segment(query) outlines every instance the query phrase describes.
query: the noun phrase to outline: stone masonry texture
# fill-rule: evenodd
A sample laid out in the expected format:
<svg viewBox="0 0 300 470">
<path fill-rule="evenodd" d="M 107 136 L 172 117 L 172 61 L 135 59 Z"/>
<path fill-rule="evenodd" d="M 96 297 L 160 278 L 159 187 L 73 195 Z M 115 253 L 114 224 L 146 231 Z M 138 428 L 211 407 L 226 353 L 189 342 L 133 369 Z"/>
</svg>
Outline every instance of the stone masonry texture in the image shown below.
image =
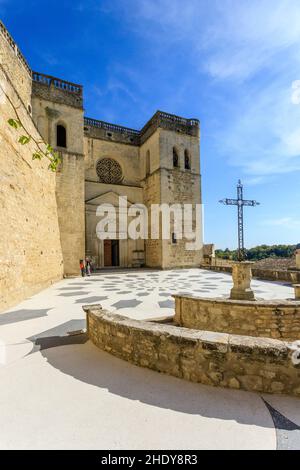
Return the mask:
<svg viewBox="0 0 300 470">
<path fill-rule="evenodd" d="M 131 363 L 191 381 L 209 385 L 226 387 L 251 391 L 288 394 L 300 397 L 300 366 L 294 366 L 291 360 L 291 353 L 288 342 L 264 338 L 257 338 L 181 328 L 173 326 L 134 320 L 102 310 L 100 306 L 86 306 L 88 335 L 91 340 L 97 347 Z"/>
<path fill-rule="evenodd" d="M 300 301 L 234 301 L 229 299 L 203 298 L 175 295 L 175 322 L 181 326 L 191 328 L 259 337 L 264 337 L 289 340 L 298 340 L 300 336 Z"/>
<path fill-rule="evenodd" d="M 55 195 L 56 177 L 48 168 L 47 161 L 32 161 L 33 144 L 21 146 L 18 142 L 19 132 L 9 126 L 7 120 L 14 117 L 14 112 L 5 96 L 1 93 L 0 100 L 0 173 L 1 177 L 0 194 L 0 227 L 1 233 L 0 256 L 1 267 L 0 282 L 0 310 L 5 309 L 47 286 L 62 277 L 63 271 L 62 257 L 56 200 Z M 31 79 L 27 70 L 6 41 L 0 36 L 0 50 L 1 56 L 0 81 L 1 85 L 12 101 L 19 106 L 18 110 L 27 129 L 37 138 L 41 138 L 33 122 L 28 108 L 31 98 L 30 93 Z"/>
</svg>

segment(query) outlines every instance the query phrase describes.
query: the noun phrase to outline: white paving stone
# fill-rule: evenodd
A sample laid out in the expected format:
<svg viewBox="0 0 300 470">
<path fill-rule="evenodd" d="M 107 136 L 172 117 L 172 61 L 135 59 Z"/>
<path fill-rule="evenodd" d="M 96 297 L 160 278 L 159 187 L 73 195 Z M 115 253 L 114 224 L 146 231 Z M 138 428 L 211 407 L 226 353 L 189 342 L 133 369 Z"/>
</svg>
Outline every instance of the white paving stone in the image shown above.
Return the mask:
<svg viewBox="0 0 300 470">
<path fill-rule="evenodd" d="M 81 299 L 85 305 L 99 297 L 108 297 L 99 301 L 105 309 L 116 310 L 112 305 L 125 301 L 142 302 L 132 308 L 118 308 L 120 314 L 142 319 L 173 314 L 172 308 L 160 308 L 159 303 L 172 298 L 166 295 L 172 292 L 185 291 L 201 296 L 228 296 L 231 286 L 230 275 L 197 269 L 178 271 L 104 271 L 88 278 L 66 279 L 14 307 L 0 315 L 0 375 L 1 379 L 0 396 L 0 447 L 4 449 L 27 448 L 96 448 L 123 449 L 127 448 L 222 449 L 271 449 L 276 447 L 276 435 L 271 416 L 260 396 L 256 394 L 208 387 L 188 382 L 136 367 L 100 351 L 89 342 L 82 344 L 56 345 L 33 353 L 34 343 L 28 339 L 45 332 L 44 336 L 63 336 L 66 332 L 65 323 L 85 325 Z M 300 423 L 299 400 L 280 396 L 264 396 L 271 405 L 296 423 Z M 293 289 L 284 285 L 254 280 L 254 289 L 259 291 L 258 296 L 265 298 L 288 298 L 293 296 Z M 136 295 L 145 292 L 150 295 L 144 296 Z M 202 293 L 198 289 L 209 290 Z"/>
</svg>

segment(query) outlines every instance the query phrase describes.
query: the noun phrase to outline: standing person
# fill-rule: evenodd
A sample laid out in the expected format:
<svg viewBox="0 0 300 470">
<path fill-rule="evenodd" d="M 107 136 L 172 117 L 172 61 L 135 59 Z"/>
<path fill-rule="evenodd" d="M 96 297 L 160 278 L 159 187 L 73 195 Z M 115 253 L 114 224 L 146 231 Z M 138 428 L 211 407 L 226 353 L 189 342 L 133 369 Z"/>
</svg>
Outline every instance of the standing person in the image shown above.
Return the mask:
<svg viewBox="0 0 300 470">
<path fill-rule="evenodd" d="M 80 268 L 82 277 L 86 276 L 85 275 L 85 268 L 83 260 L 80 260 Z"/>
<path fill-rule="evenodd" d="M 87 276 L 90 276 L 91 274 L 91 263 L 89 259 L 86 259 L 86 270 Z"/>
</svg>

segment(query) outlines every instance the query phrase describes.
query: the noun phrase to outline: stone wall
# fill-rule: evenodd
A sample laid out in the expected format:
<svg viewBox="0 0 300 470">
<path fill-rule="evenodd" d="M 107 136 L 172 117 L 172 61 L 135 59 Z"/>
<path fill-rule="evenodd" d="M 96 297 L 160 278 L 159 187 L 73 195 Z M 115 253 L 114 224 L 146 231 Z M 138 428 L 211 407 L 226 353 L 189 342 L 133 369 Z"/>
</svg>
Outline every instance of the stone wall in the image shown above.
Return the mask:
<svg viewBox="0 0 300 470">
<path fill-rule="evenodd" d="M 102 310 L 100 306 L 86 306 L 88 336 L 97 347 L 131 363 L 191 381 L 216 386 L 220 386 L 251 391 L 289 394 L 300 397 L 300 366 L 294 366 L 291 360 L 288 344 L 282 341 L 271 339 L 256 338 L 193 330 L 166 325 L 134 320 Z"/>
<path fill-rule="evenodd" d="M 253 268 L 252 271 L 252 276 L 263 280 L 280 281 L 292 283 L 299 283 L 300 281 L 300 271 L 277 270 L 276 270 Z"/>
<path fill-rule="evenodd" d="M 32 88 L 32 92 L 33 96 L 42 100 L 49 101 L 52 103 L 55 103 L 65 105 L 76 108 L 82 108 L 83 104 L 82 93 L 75 93 L 67 92 L 63 89 L 58 88 L 52 83 L 47 84 L 38 82 L 33 80 Z"/>
<path fill-rule="evenodd" d="M 198 132 L 194 135 L 189 135 L 164 129 L 160 129 L 160 156 L 161 178 L 161 202 L 171 204 L 192 204 L 194 210 L 192 223 L 188 230 L 191 233 L 196 231 L 196 205 L 202 202 L 201 192 L 200 171 L 199 136 L 199 127 Z M 196 250 L 190 250 L 186 249 L 189 242 L 183 233 L 183 240 L 177 239 L 177 243 L 172 243 L 172 240 L 163 240 L 162 268 L 189 267 L 198 267 L 202 259 L 202 247 Z M 201 210 L 198 206 L 198 213 L 200 217 L 200 227 L 198 227 L 197 232 L 201 238 L 200 242 L 202 246 L 202 231 Z M 173 148 L 176 149 L 178 156 L 178 168 L 173 168 Z M 185 169 L 184 159 L 185 155 L 185 151 L 188 151 L 190 159 L 190 169 Z"/>
<path fill-rule="evenodd" d="M 56 192 L 60 233 L 64 264 L 64 275 L 79 275 L 79 260 L 85 258 L 85 226 L 84 193 L 84 161 L 83 138 L 83 118 L 82 99 L 80 94 L 57 88 L 52 81 L 49 85 L 33 82 L 34 86 L 32 98 L 32 112 L 34 121 L 45 140 L 58 150 L 61 156 L 62 163 L 57 174 Z M 63 125 L 66 129 L 66 148 L 57 147 L 56 125 Z"/>
<path fill-rule="evenodd" d="M 161 183 L 160 160 L 160 147 L 159 130 L 148 138 L 147 142 L 142 145 L 140 149 L 140 177 L 142 182 L 144 203 L 148 209 L 150 215 L 150 213 L 152 204 L 161 204 Z M 145 256 L 146 266 L 156 268 L 162 268 L 162 240 L 158 239 L 151 239 L 150 235 L 151 231 L 150 224 L 149 225 L 149 238 L 145 242 Z M 146 162 L 147 153 L 149 156 L 149 172 L 147 175 Z"/>
<path fill-rule="evenodd" d="M 0 262 L 1 266 L 0 277 L 0 310 L 4 310 L 61 278 L 63 273 L 62 256 L 57 215 L 57 208 L 55 194 L 55 174 L 48 170 L 48 164 L 47 160 L 37 161 L 32 161 L 33 144 L 22 146 L 18 143 L 19 132 L 9 126 L 7 120 L 15 116 L 8 99 L 1 93 L 0 100 L 0 204 L 0 229 L 1 233 L 0 252 Z M 0 34 L 1 52 L 5 49 L 6 54 L 1 56 L 0 81 L 6 92 L 15 105 L 19 106 L 18 111 L 25 126 L 38 140 L 42 139 L 32 120 L 28 106 L 30 99 L 31 80 L 27 70 L 17 54 L 5 44 L 5 38 Z"/>
<path fill-rule="evenodd" d="M 10 78 L 12 84 L 18 91 L 18 93 L 27 110 L 29 105 L 31 105 L 31 90 L 32 86 L 31 79 L 31 72 L 29 67 L 20 50 L 17 45 L 9 34 L 5 27 L 0 20 L 0 63 L 7 76 Z"/>
<path fill-rule="evenodd" d="M 199 152 L 199 130 L 197 126 L 197 134 L 190 135 L 163 128 L 159 128 L 144 142 L 140 150 L 141 174 L 144 190 L 144 201 L 149 210 L 152 204 L 192 204 L 194 209 L 193 220 L 190 230 L 195 232 L 195 205 L 201 203 L 200 157 Z M 179 267 L 198 267 L 202 259 L 202 248 L 195 250 L 187 250 L 186 244 L 190 242 L 187 238 L 177 239 L 176 244 L 172 241 L 170 232 L 170 240 L 146 240 L 146 265 L 150 267 L 160 267 L 164 269 Z M 184 157 L 185 151 L 189 151 L 191 168 L 188 170 L 184 168 Z M 173 168 L 173 147 L 178 151 L 179 167 Z M 200 224 L 198 231 L 201 239 L 200 246 L 202 243 L 202 227 L 201 214 L 199 208 Z M 150 159 L 149 174 L 146 176 L 146 163 L 147 153 Z M 172 214 L 171 216 L 171 228 L 172 226 Z"/>
<path fill-rule="evenodd" d="M 64 151 L 66 152 L 61 152 L 62 163 L 57 174 L 56 192 L 61 243 L 64 263 L 64 275 L 70 276 L 79 274 L 79 261 L 85 257 L 85 223 L 84 200 L 84 159 L 82 155 Z"/>
<path fill-rule="evenodd" d="M 275 281 L 283 282 L 287 282 L 292 284 L 296 283 L 300 283 L 300 271 L 286 270 L 275 270 L 267 269 L 251 268 L 252 276 L 257 279 Z M 232 273 L 232 265 L 229 266 L 224 259 L 224 265 L 215 266 L 214 264 L 210 266 L 205 265 L 204 263 L 199 266 L 204 269 L 207 269 L 218 272 L 223 272 Z"/>
<path fill-rule="evenodd" d="M 179 325 L 184 327 L 212 331 L 222 332 L 259 337 L 265 337 L 281 339 L 294 340 L 300 339 L 300 301 L 235 301 L 228 299 L 218 299 L 198 298 L 186 296 L 174 295 L 175 301 L 175 322 Z"/>
<path fill-rule="evenodd" d="M 96 171 L 96 166 L 98 161 L 103 158 L 111 158 L 117 161 L 121 167 L 122 171 L 122 185 L 125 186 L 132 187 L 134 192 L 134 187 L 141 187 L 140 182 L 140 173 L 139 148 L 133 145 L 128 145 L 113 141 L 108 141 L 95 138 L 89 138 L 85 136 L 84 141 L 85 163 L 85 179 L 87 183 L 87 200 L 91 197 L 88 183 L 92 182 L 97 183 L 100 188 L 96 193 L 101 194 L 101 183 L 99 183 L 99 178 Z M 136 202 L 134 199 L 134 193 L 132 194 L 127 194 L 129 200 Z M 110 185 L 112 191 L 115 185 Z"/>
</svg>

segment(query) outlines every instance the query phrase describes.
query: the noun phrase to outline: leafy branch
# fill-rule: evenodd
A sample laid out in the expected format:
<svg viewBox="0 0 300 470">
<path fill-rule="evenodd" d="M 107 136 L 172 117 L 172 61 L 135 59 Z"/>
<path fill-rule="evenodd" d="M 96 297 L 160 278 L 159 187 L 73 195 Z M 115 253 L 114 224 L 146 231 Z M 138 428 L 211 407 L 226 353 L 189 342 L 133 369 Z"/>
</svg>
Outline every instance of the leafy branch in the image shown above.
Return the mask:
<svg viewBox="0 0 300 470">
<path fill-rule="evenodd" d="M 42 140 L 37 140 L 28 130 L 25 126 L 22 120 L 18 111 L 18 106 L 15 106 L 13 102 L 9 96 L 0 84 L 1 90 L 10 104 L 13 109 L 15 114 L 15 118 L 11 118 L 7 121 L 10 126 L 16 130 L 22 130 L 22 134 L 17 141 L 22 145 L 26 145 L 32 142 L 35 144 L 35 148 L 32 154 L 32 160 L 41 160 L 44 158 L 48 159 L 49 163 L 48 167 L 51 171 L 55 172 L 58 166 L 61 162 L 61 159 L 58 153 L 54 151 L 53 147 Z"/>
</svg>

